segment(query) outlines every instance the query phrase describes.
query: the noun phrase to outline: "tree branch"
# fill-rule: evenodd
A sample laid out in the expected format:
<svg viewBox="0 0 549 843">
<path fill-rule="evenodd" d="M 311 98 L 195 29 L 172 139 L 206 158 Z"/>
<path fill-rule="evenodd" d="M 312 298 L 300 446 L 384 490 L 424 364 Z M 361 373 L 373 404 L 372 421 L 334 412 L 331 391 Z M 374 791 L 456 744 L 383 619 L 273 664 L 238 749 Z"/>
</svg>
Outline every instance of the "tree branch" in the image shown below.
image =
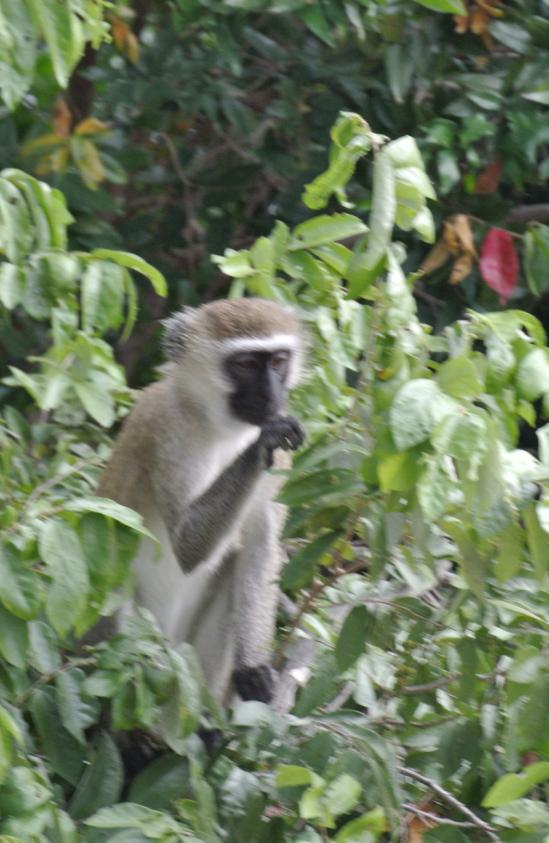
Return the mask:
<svg viewBox="0 0 549 843">
<path fill-rule="evenodd" d="M 436 782 L 416 770 L 399 765 L 397 769 L 402 775 L 419 782 L 425 785 L 447 803 L 467 817 L 474 826 L 483 831 L 486 836 L 495 843 L 501 843 L 500 839 L 497 835 L 493 827 L 480 818 L 469 808 Z"/>
</svg>

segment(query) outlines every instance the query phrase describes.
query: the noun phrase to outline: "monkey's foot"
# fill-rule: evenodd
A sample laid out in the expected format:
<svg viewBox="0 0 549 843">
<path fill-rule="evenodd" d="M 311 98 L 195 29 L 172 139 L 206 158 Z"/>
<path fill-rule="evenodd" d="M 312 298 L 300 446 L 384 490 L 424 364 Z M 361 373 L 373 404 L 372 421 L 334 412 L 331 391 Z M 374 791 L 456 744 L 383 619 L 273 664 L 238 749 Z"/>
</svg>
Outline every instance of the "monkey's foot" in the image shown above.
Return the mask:
<svg viewBox="0 0 549 843">
<path fill-rule="evenodd" d="M 233 676 L 235 688 L 242 700 L 246 701 L 255 700 L 268 703 L 273 699 L 275 681 L 274 672 L 269 664 L 263 664 L 255 667 L 244 667 L 235 671 Z"/>
</svg>

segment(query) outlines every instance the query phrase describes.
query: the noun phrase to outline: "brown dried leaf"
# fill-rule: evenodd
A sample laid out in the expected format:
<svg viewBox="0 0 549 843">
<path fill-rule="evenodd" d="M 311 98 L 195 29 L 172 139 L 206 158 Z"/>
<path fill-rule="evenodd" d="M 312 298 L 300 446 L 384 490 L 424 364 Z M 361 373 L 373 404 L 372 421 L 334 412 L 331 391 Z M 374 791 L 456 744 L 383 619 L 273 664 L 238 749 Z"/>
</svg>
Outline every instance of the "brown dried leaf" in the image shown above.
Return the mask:
<svg viewBox="0 0 549 843">
<path fill-rule="evenodd" d="M 53 112 L 53 125 L 55 135 L 66 137 L 70 134 L 72 122 L 72 115 L 69 107 L 65 99 L 61 97 L 58 97 L 54 105 Z"/>
<path fill-rule="evenodd" d="M 422 263 L 420 269 L 425 275 L 429 274 L 444 265 L 451 255 L 451 253 L 447 245 L 441 238 L 430 251 Z"/>
<path fill-rule="evenodd" d="M 137 64 L 139 57 L 139 43 L 137 38 L 133 32 L 129 30 L 127 34 L 125 47 L 125 51 L 128 58 L 133 64 Z"/>
<path fill-rule="evenodd" d="M 124 51 L 127 35 L 129 31 L 129 26 L 120 18 L 114 16 L 111 20 L 111 28 L 113 40 L 117 48 L 120 52 Z"/>
<path fill-rule="evenodd" d="M 479 35 L 483 34 L 487 28 L 489 20 L 489 14 L 483 9 L 478 8 L 474 10 L 471 16 L 471 30 L 474 34 Z"/>
<path fill-rule="evenodd" d="M 465 34 L 468 29 L 468 23 L 469 19 L 468 15 L 454 15 L 455 27 L 455 31 L 459 34 Z"/>
<path fill-rule="evenodd" d="M 475 193 L 480 194 L 489 194 L 495 192 L 499 184 L 502 171 L 502 164 L 500 159 L 496 159 L 490 163 L 476 179 L 475 189 Z"/>
<path fill-rule="evenodd" d="M 464 253 L 455 259 L 449 279 L 449 283 L 452 285 L 456 285 L 460 283 L 469 275 L 472 270 L 474 261 L 473 255 L 470 253 Z"/>
<path fill-rule="evenodd" d="M 476 253 L 473 236 L 470 225 L 468 216 L 464 214 L 454 214 L 446 219 L 443 226 L 443 238 L 452 254 L 457 255 L 464 251 L 476 257 Z"/>
</svg>

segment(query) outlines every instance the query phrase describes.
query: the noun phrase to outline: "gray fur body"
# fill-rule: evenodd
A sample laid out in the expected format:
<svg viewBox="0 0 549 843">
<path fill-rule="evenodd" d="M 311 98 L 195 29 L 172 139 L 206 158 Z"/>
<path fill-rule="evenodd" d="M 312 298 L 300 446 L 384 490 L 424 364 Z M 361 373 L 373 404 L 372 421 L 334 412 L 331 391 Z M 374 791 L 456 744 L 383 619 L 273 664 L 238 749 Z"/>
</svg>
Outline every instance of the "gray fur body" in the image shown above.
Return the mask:
<svg viewBox="0 0 549 843">
<path fill-rule="evenodd" d="M 161 547 L 143 538 L 134 563 L 136 581 L 135 602 L 152 611 L 172 645 L 186 640 L 195 646 L 213 696 L 221 703 L 230 701 L 234 671 L 269 664 L 277 601 L 277 583 L 282 562 L 279 538 L 285 512 L 275 499 L 283 478 L 265 470 L 274 462 L 275 467 L 289 466 L 288 456 L 278 448 L 283 430 L 296 421 L 281 415 L 262 428 L 237 419 L 227 411 L 228 388 L 219 374 L 219 361 L 206 361 L 199 345 L 181 361 L 168 365 L 163 379 L 143 391 L 125 423 L 97 492 L 141 513 L 146 526 L 158 539 Z M 285 447 L 294 434 L 286 433 Z"/>
</svg>

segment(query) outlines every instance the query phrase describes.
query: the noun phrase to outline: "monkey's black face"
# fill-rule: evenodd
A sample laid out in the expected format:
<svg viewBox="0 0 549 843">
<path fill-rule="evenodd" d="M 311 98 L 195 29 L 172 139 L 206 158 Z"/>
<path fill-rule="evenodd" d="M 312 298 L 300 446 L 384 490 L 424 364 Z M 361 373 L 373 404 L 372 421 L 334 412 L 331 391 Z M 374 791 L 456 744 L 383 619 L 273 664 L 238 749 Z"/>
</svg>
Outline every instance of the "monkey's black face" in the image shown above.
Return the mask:
<svg viewBox="0 0 549 843">
<path fill-rule="evenodd" d="M 225 370 L 233 386 L 229 401 L 232 413 L 239 419 L 253 425 L 261 426 L 269 420 L 277 416 L 284 408 L 291 354 L 287 349 L 273 351 L 242 351 L 233 354 L 225 359 Z"/>
</svg>

